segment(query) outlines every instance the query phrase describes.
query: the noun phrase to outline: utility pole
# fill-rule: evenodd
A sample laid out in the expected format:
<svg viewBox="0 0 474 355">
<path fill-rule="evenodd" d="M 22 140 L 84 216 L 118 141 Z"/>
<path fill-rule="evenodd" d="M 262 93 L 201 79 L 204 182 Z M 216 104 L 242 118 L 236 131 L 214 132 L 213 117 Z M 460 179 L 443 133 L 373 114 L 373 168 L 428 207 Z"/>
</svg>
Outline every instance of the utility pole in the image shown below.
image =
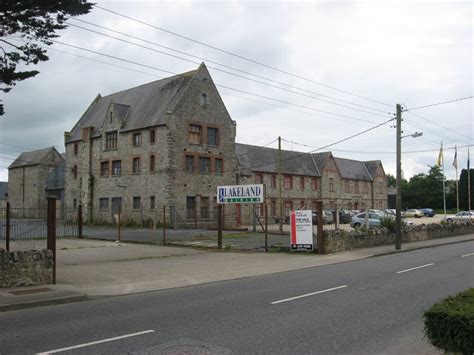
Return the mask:
<svg viewBox="0 0 474 355">
<path fill-rule="evenodd" d="M 401 120 L 402 122 L 401 113 L 401 105 L 397 103 L 396 108 L 396 215 L 395 224 L 396 236 L 395 247 L 397 251 L 401 249 L 401 187 L 401 134 Z"/>
<path fill-rule="evenodd" d="M 279 209 L 279 230 L 281 234 L 283 231 L 282 222 L 283 224 L 283 212 L 282 191 L 282 161 L 281 142 L 281 138 L 279 135 L 278 140 L 278 175 L 279 193 L 278 197 Z"/>
</svg>

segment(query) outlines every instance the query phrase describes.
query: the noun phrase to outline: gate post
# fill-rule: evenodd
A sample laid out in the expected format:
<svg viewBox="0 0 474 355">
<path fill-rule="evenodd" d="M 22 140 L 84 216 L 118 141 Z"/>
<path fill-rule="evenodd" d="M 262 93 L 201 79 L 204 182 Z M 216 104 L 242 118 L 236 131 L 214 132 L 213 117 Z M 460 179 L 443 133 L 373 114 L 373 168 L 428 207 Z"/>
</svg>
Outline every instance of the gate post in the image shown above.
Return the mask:
<svg viewBox="0 0 474 355">
<path fill-rule="evenodd" d="M 53 284 L 56 284 L 56 197 L 47 197 L 47 249 L 52 250 L 53 256 Z"/>
<path fill-rule="evenodd" d="M 218 245 L 218 249 L 222 249 L 222 239 L 223 221 L 223 208 L 222 204 L 219 204 L 218 207 Z"/>
<path fill-rule="evenodd" d="M 265 221 L 265 252 L 269 251 L 268 250 L 268 209 L 267 202 L 264 203 Z"/>
<path fill-rule="evenodd" d="M 10 204 L 8 201 L 6 204 L 6 249 L 8 253 L 10 250 L 10 232 L 11 224 L 10 217 L 11 219 L 10 212 Z"/>
<path fill-rule="evenodd" d="M 79 204 L 78 209 L 78 234 L 79 238 L 83 238 L 83 221 L 82 208 L 82 204 Z"/>
<path fill-rule="evenodd" d="M 317 206 L 316 204 L 317 210 L 318 223 L 317 228 L 317 242 L 318 254 L 324 254 L 323 245 L 323 222 L 324 224 L 323 215 L 323 205 L 322 201 L 317 201 Z"/>
<path fill-rule="evenodd" d="M 166 245 L 166 205 L 163 205 L 163 245 Z"/>
</svg>

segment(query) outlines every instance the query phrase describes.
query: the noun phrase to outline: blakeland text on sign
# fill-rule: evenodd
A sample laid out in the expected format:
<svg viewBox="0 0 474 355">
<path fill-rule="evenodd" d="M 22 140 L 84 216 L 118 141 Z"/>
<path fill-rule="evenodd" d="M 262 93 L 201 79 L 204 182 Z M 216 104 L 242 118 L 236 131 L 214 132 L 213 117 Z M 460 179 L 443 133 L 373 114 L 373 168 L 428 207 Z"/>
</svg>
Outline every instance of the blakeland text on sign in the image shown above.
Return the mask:
<svg viewBox="0 0 474 355">
<path fill-rule="evenodd" d="M 219 186 L 217 189 L 217 202 L 221 204 L 228 203 L 264 203 L 264 184 L 258 184 L 256 185 L 246 185 L 224 186 Z"/>
</svg>

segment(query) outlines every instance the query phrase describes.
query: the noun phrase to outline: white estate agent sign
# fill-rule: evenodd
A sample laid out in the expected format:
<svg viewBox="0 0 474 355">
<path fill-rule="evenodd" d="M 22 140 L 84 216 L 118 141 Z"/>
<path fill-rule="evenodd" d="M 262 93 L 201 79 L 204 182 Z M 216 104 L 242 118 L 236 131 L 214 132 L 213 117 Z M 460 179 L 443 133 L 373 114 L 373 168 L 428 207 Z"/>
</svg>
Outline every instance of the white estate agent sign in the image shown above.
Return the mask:
<svg viewBox="0 0 474 355">
<path fill-rule="evenodd" d="M 290 212 L 291 238 L 291 251 L 303 250 L 312 251 L 313 249 L 313 242 L 312 219 L 312 210 L 295 210 Z"/>
<path fill-rule="evenodd" d="M 256 185 L 247 185 L 225 186 L 219 186 L 217 189 L 217 201 L 219 204 L 232 203 L 264 203 L 264 184 L 258 184 Z"/>
</svg>

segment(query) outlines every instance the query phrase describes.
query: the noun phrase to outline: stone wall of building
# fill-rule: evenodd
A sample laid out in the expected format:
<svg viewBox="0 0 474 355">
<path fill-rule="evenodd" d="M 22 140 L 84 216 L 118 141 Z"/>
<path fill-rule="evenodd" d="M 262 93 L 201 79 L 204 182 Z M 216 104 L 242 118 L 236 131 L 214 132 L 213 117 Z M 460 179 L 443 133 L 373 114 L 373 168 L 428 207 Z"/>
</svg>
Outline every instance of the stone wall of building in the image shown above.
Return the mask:
<svg viewBox="0 0 474 355">
<path fill-rule="evenodd" d="M 375 229 L 367 230 L 358 229 L 351 231 L 337 230 L 339 231 L 330 230 L 324 231 L 324 249 L 325 253 L 333 253 L 348 250 L 378 246 L 395 244 L 395 234 L 390 232 L 386 229 Z M 444 224 L 433 224 L 413 226 L 409 226 L 402 234 L 402 243 L 427 240 L 456 236 L 467 234 L 474 233 L 474 223 L 470 223 L 460 224 L 460 223 L 446 225 Z"/>
<path fill-rule="evenodd" d="M 22 251 L 8 252 L 4 249 L 0 249 L 0 287 L 5 288 L 11 288 L 16 287 L 49 284 L 53 282 L 53 271 L 54 263 L 52 251 L 45 249 L 41 251 L 32 250 L 30 251 Z"/>
<path fill-rule="evenodd" d="M 37 210 L 46 208 L 46 194 L 45 187 L 48 174 L 58 165 L 62 162 L 62 158 L 53 148 L 41 161 L 32 165 L 28 165 L 20 167 L 9 168 L 8 200 L 12 208 L 24 208 Z"/>
<path fill-rule="evenodd" d="M 168 117 L 170 156 L 168 182 L 168 190 L 171 202 L 182 219 L 192 222 L 195 208 L 198 219 L 215 219 L 217 208 L 216 198 L 218 186 L 236 184 L 236 177 L 239 171 L 234 147 L 236 131 L 236 124 L 231 118 L 206 68 L 201 68 L 189 85 L 174 110 Z M 227 216 L 224 220 L 228 226 L 235 225 L 235 206 L 226 207 L 225 211 Z M 191 142 L 190 136 L 191 124 L 200 127 L 201 133 L 200 143 Z M 208 140 L 208 129 L 217 129 L 218 135 L 217 144 L 211 144 Z M 200 158 L 209 159 L 210 165 L 210 172 L 200 172 Z M 186 157 L 193 157 L 194 171 L 188 171 L 186 164 Z M 216 160 L 222 161 L 222 172 L 216 171 Z M 190 200 L 194 200 L 194 209 L 190 208 Z"/>
</svg>

